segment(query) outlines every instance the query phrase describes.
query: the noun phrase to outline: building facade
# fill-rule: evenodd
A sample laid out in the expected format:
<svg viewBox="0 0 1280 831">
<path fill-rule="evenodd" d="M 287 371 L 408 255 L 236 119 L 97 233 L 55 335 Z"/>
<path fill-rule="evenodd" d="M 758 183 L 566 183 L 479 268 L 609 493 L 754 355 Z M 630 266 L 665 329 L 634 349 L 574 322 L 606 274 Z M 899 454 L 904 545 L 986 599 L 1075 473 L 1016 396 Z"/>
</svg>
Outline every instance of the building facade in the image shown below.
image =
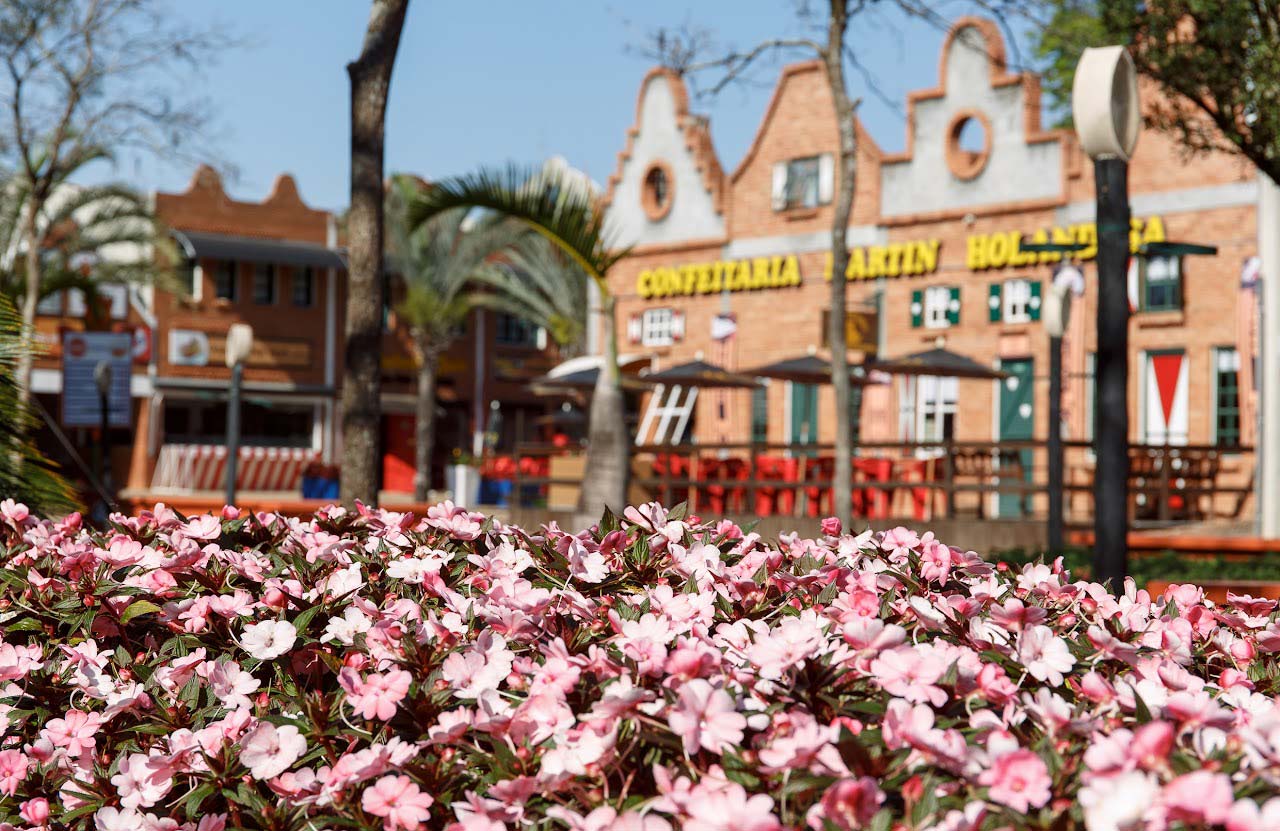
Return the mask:
<svg viewBox="0 0 1280 831">
<path fill-rule="evenodd" d="M 852 357 L 897 358 L 939 346 L 1010 375 L 1000 382 L 898 377 L 862 388 L 855 400 L 858 435 L 865 442 L 1039 440 L 1047 437 L 1048 343 L 1040 312 L 1064 255 L 1023 251 L 1023 243 L 1075 242 L 1082 280 L 1066 275 L 1075 302 L 1064 342 L 1064 433 L 1069 440 L 1091 439 L 1097 282 L 1093 168 L 1071 132 L 1043 126 L 1038 77 L 1008 72 L 999 29 L 987 19 L 957 21 L 942 43 L 937 87 L 909 93 L 903 150 L 888 153 L 858 124 L 857 182 L 849 233 L 848 285 Z M 785 67 L 746 155 L 732 170 L 721 169 L 706 120 L 690 113 L 685 86 L 674 74 L 655 68 L 641 82 L 636 117 L 606 194 L 610 223 L 631 252 L 610 274 L 623 333 L 632 347 L 652 351 L 657 369 L 700 357 L 738 371 L 823 350 L 829 301 L 830 241 L 838 140 L 833 104 L 820 62 Z M 1150 242 L 1180 241 L 1217 246 L 1216 256 L 1134 257 L 1130 273 L 1130 422 L 1133 442 L 1246 447 L 1254 442 L 1257 270 L 1249 261 L 1256 251 L 1257 175 L 1245 161 L 1224 156 L 1186 157 L 1170 137 L 1145 131 L 1129 166 L 1133 249 Z M 759 391 L 707 391 L 711 406 L 699 406 L 688 438 L 701 443 L 833 441 L 835 419 L 832 389 L 774 381 Z M 1251 459 L 1238 466 L 1241 482 L 1252 478 Z"/>
<path fill-rule="evenodd" d="M 229 196 L 215 170 L 201 166 L 184 192 L 152 194 L 153 211 L 172 236 L 179 261 L 177 291 L 152 286 L 106 287 L 104 309 L 90 309 L 77 291 L 53 295 L 41 305 L 36 331 L 45 348 L 33 375 L 34 392 L 86 463 L 101 439 L 94 428 L 68 426 L 62 417 L 64 393 L 62 344 L 66 333 L 87 330 L 128 332 L 133 343 L 130 422 L 109 432 L 115 486 L 155 493 L 221 490 L 224 481 L 227 392 L 231 375 L 223 360 L 227 332 L 232 324 L 249 323 L 255 335 L 243 380 L 241 490 L 298 491 L 302 470 L 311 463 L 336 464 L 341 459 L 341 412 L 346 296 L 345 261 L 338 218 L 305 205 L 291 176 L 280 175 L 263 201 L 242 201 Z M 537 328 L 503 314 L 474 313 L 440 363 L 436 477 L 443 486 L 443 467 L 454 447 L 471 453 L 487 434 L 489 444 L 501 448 L 532 436 L 535 417 L 549 408 L 526 387 L 554 363 L 555 354 Z M 413 491 L 415 365 L 406 329 L 394 311 L 395 285 L 391 287 L 383 346 L 383 486 L 392 493 Z M 76 467 L 52 431 L 43 430 L 40 443 L 74 475 Z"/>
</svg>

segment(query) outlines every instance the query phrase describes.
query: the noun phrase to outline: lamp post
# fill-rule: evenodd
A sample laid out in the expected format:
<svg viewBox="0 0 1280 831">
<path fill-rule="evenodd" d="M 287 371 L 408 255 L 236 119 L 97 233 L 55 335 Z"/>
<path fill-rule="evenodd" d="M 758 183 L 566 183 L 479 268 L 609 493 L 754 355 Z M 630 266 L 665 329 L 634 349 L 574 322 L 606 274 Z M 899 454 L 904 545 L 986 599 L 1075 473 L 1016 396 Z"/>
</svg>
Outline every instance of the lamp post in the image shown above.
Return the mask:
<svg viewBox="0 0 1280 831">
<path fill-rule="evenodd" d="M 1128 491 L 1129 462 L 1128 449 L 1129 420 L 1127 396 L 1129 303 L 1126 278 L 1131 214 L 1127 189 L 1127 167 L 1140 131 L 1139 101 L 1135 70 L 1131 58 L 1122 46 L 1085 49 L 1076 70 L 1072 96 L 1073 118 L 1081 146 L 1094 162 L 1095 173 L 1098 281 L 1096 396 L 1098 404 L 1098 424 L 1095 436 L 1096 470 L 1094 488 L 1095 579 L 1120 592 L 1127 567 Z"/>
<path fill-rule="evenodd" d="M 1043 311 L 1044 326 L 1049 337 L 1049 421 L 1047 429 L 1048 518 L 1047 527 L 1047 550 L 1054 555 L 1062 553 L 1064 546 L 1064 455 L 1062 443 L 1062 340 L 1069 318 L 1073 283 L 1083 279 L 1076 267 L 1068 263 L 1055 272 Z M 1083 243 L 1032 243 L 1019 246 L 1024 251 L 1063 253 L 1079 251 L 1086 247 Z"/>
<path fill-rule="evenodd" d="M 109 470 L 110 462 L 109 450 L 110 436 L 109 413 L 109 395 L 112 379 L 112 370 L 109 362 L 103 360 L 96 364 L 94 370 L 94 381 L 99 395 L 101 436 L 97 448 L 97 474 L 105 489 L 110 493 L 111 487 Z"/>
<path fill-rule="evenodd" d="M 250 325 L 240 323 L 231 325 L 228 331 L 225 344 L 225 363 L 231 370 L 231 379 L 228 404 L 227 425 L 226 505 L 235 505 L 236 485 L 240 436 L 240 400 L 243 371 L 243 366 L 251 351 L 253 342 L 253 331 Z"/>
</svg>

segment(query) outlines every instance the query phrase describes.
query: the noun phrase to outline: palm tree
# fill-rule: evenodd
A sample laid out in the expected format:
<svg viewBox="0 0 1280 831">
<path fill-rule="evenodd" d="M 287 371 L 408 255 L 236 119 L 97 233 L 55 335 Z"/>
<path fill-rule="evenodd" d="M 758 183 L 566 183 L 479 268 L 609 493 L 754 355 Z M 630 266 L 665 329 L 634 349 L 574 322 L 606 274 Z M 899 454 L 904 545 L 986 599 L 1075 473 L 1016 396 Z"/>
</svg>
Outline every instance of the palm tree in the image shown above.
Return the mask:
<svg viewBox="0 0 1280 831">
<path fill-rule="evenodd" d="M 407 220 L 406 209 L 423 190 L 422 182 L 406 175 L 393 178 L 387 206 L 387 230 L 392 269 L 402 277 L 406 293 L 395 309 L 410 329 L 418 368 L 415 440 L 415 499 L 428 500 L 435 438 L 436 394 L 439 358 L 457 338 L 464 323 L 477 310 L 486 308 L 506 312 L 546 328 L 558 343 L 569 343 L 582 335 L 581 317 L 570 308 L 572 293 L 561 289 L 560 283 L 584 282 L 576 269 L 557 256 L 548 243 L 524 225 L 495 214 L 471 223 L 465 208 L 443 212 L 413 227 Z"/>
<path fill-rule="evenodd" d="M 612 246 L 605 231 L 603 214 L 593 189 L 565 168 L 549 165 L 537 170 L 510 166 L 503 170 L 486 170 L 441 182 L 418 194 L 409 208 L 409 220 L 415 228 L 450 210 L 458 208 L 481 208 L 507 216 L 526 224 L 560 248 L 599 288 L 602 310 L 602 327 L 605 355 L 592 398 L 589 417 L 587 460 L 578 507 L 581 515 L 598 516 L 606 506 L 620 510 L 626 500 L 630 437 L 625 426 L 625 403 L 620 383 L 614 302 L 607 280 L 608 271 L 627 251 Z"/>
<path fill-rule="evenodd" d="M 24 356 L 29 356 L 34 348 L 29 328 L 23 326 L 21 319 L 9 297 L 0 294 L 0 420 L 10 429 L 0 430 L 0 498 L 15 499 L 37 513 L 54 514 L 70 510 L 75 506 L 75 499 L 71 488 L 37 449 L 29 437 L 33 421 L 27 408 L 22 402 L 16 371 Z"/>
</svg>

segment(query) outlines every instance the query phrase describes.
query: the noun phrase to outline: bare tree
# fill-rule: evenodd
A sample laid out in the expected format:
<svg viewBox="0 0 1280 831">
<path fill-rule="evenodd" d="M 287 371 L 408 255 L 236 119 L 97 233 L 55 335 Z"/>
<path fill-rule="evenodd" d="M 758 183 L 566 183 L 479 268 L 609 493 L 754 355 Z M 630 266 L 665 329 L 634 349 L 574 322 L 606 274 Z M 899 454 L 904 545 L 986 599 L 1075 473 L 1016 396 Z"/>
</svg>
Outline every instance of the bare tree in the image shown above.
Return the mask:
<svg viewBox="0 0 1280 831">
<path fill-rule="evenodd" d="M 391 78 L 409 0 L 373 0 L 360 57 L 346 66 L 351 86 L 351 202 L 347 220 L 349 271 L 343 399 L 343 459 L 340 488 L 342 501 L 350 506 L 356 499 L 375 505 L 378 494 L 378 443 L 380 422 L 381 367 L 380 360 L 383 319 L 384 193 L 383 182 L 386 109 Z"/>
<path fill-rule="evenodd" d="M 186 72 L 211 60 L 235 42 L 221 30 L 192 27 L 177 21 L 169 4 L 155 0 L 8 0 L 0 6 L 0 154 L 7 172 L 28 195 L 20 218 L 18 240 L 26 284 L 21 299 L 21 317 L 25 327 L 33 325 L 42 284 L 41 219 L 60 182 L 88 160 L 131 149 L 172 159 L 208 155 L 208 147 L 202 145 L 210 109 L 206 103 L 192 98 Z M 28 400 L 32 360 L 29 352 L 22 356 L 14 370 L 22 403 Z"/>
</svg>

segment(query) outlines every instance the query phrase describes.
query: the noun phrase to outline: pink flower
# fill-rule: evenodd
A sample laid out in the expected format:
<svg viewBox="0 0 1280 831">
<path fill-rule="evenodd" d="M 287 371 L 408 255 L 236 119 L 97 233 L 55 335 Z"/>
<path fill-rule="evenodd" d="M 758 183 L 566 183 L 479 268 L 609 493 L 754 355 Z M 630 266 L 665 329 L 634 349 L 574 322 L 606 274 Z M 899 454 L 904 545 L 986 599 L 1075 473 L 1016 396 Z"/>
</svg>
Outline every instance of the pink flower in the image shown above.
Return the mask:
<svg viewBox="0 0 1280 831">
<path fill-rule="evenodd" d="M 260 723 L 240 743 L 240 761 L 248 768 L 255 779 L 270 779 L 279 775 L 291 766 L 305 753 L 307 745 L 306 738 L 301 735 L 297 727 L 290 725 L 279 727 L 265 721 Z"/>
<path fill-rule="evenodd" d="M 716 786 L 705 781 L 700 783 L 692 790 L 687 807 L 689 815 L 683 826 L 683 831 L 779 831 L 782 827 L 772 812 L 773 799 L 765 794 L 756 794 L 749 797 L 741 785 L 734 783 Z"/>
<path fill-rule="evenodd" d="M 444 531 L 455 539 L 467 541 L 476 539 L 480 536 L 484 515 L 469 513 L 448 500 L 429 508 L 424 521 L 427 525 Z"/>
<path fill-rule="evenodd" d="M 395 714 L 397 706 L 408 692 L 412 681 L 412 674 L 403 670 L 395 670 L 382 674 L 370 673 L 363 681 L 355 669 L 346 666 L 340 672 L 339 683 L 347 693 L 347 700 L 357 715 L 367 719 L 390 720 Z"/>
<path fill-rule="evenodd" d="M 1274 831 L 1280 828 L 1280 797 L 1273 797 L 1260 806 L 1251 799 L 1242 799 L 1234 802 L 1226 822 L 1227 831 Z"/>
<path fill-rule="evenodd" d="M 866 826 L 887 798 L 873 778 L 865 776 L 859 779 L 843 779 L 834 783 L 825 791 L 819 804 L 809 813 L 808 824 L 816 831 L 823 831 L 828 822 L 841 831 L 855 831 Z"/>
<path fill-rule="evenodd" d="M 211 515 L 204 515 L 193 518 L 181 526 L 181 532 L 187 537 L 199 540 L 216 540 L 221 534 L 221 522 L 219 518 Z"/>
<path fill-rule="evenodd" d="M 21 803 L 19 807 L 19 815 L 27 822 L 35 826 L 43 826 L 47 824 L 50 814 L 50 808 L 48 800 L 42 797 L 38 797 Z"/>
<path fill-rule="evenodd" d="M 76 758 L 87 752 L 91 753 L 96 745 L 95 737 L 103 722 L 102 716 L 97 713 L 72 710 L 67 711 L 63 718 L 50 719 L 41 735 L 50 741 L 54 747 L 65 751 L 68 756 Z"/>
<path fill-rule="evenodd" d="M 1226 775 L 1207 770 L 1198 770 L 1178 777 L 1164 786 L 1162 800 L 1168 819 L 1190 823 L 1201 823 L 1217 824 L 1226 822 L 1233 806 L 1234 796 L 1230 778 Z"/>
<path fill-rule="evenodd" d="M 416 829 L 431 816 L 429 810 L 435 800 L 424 792 L 407 776 L 389 776 L 380 779 L 363 793 L 361 804 L 364 810 L 372 815 L 382 817 L 385 831 L 396 831 L 400 829 Z"/>
<path fill-rule="evenodd" d="M 153 755 L 138 753 L 131 754 L 120 763 L 119 772 L 110 779 L 121 798 L 121 805 L 126 808 L 134 809 L 156 805 L 173 787 L 173 770 L 166 758 L 153 751 Z"/>
<path fill-rule="evenodd" d="M 1031 676 L 1040 681 L 1047 681 L 1054 686 L 1063 685 L 1064 673 L 1069 672 L 1076 663 L 1066 642 L 1055 635 L 1051 628 L 1041 625 L 1035 625 L 1023 630 L 1018 639 L 1018 660 L 1027 670 Z"/>
<path fill-rule="evenodd" d="M 871 675 L 887 693 L 913 703 L 929 702 L 935 707 L 941 707 L 947 700 L 946 692 L 934 685 L 947 671 L 949 663 L 937 653 L 910 646 L 904 646 L 883 652 L 870 664 Z"/>
<path fill-rule="evenodd" d="M 747 719 L 736 710 L 733 699 L 723 690 L 714 688 L 706 679 L 693 679 L 682 686 L 678 693 L 678 700 L 668 716 L 668 724 L 674 732 L 681 736 L 686 753 L 692 755 L 702 748 L 714 753 L 720 753 L 725 747 L 738 744 L 742 740 Z"/>
<path fill-rule="evenodd" d="M 13 796 L 27 775 L 29 760 L 27 756 L 15 749 L 0 750 L 0 792 L 9 796 Z"/>
<path fill-rule="evenodd" d="M 991 800 L 1009 807 L 1020 813 L 1027 813 L 1031 807 L 1042 807 L 1049 802 L 1051 781 L 1045 762 L 1032 751 L 1021 749 L 997 757 L 991 768 L 981 774 L 978 782 L 989 787 L 988 795 Z"/>
<path fill-rule="evenodd" d="M 842 531 L 842 522 L 839 517 L 832 516 L 821 519 L 821 530 L 824 535 L 836 537 L 840 535 Z"/>
</svg>

